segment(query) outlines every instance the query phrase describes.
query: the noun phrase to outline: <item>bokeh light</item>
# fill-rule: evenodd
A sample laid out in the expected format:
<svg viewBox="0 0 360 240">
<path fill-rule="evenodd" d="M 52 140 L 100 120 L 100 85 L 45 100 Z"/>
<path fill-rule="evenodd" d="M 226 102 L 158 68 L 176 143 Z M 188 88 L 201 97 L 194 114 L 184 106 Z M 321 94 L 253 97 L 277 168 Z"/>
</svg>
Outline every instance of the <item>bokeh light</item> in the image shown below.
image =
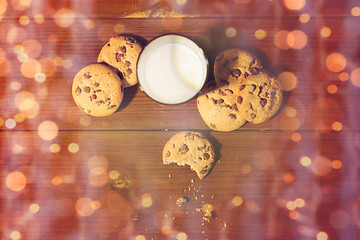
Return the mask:
<svg viewBox="0 0 360 240">
<path fill-rule="evenodd" d="M 0 49 L 0 64 L 1 64 L 5 61 L 6 57 L 6 55 L 5 51 L 1 48 Z"/>
<path fill-rule="evenodd" d="M 137 235 L 135 238 L 135 240 L 146 240 L 146 237 L 143 235 Z"/>
<path fill-rule="evenodd" d="M 300 161 L 299 159 L 301 165 L 307 167 L 311 165 L 312 161 L 308 156 L 304 156 L 300 157 Z"/>
<path fill-rule="evenodd" d="M 75 20 L 75 16 L 72 10 L 71 10 L 67 8 L 62 8 L 58 10 L 57 10 L 56 14 L 55 12 L 54 20 L 57 25 L 61 27 L 66 28 L 70 27 L 74 22 Z"/>
<path fill-rule="evenodd" d="M 87 197 L 84 197 L 80 198 L 76 201 L 75 208 L 77 214 L 82 217 L 87 217 L 93 214 L 94 213 L 94 209 L 92 208 L 92 204 L 93 200 Z"/>
<path fill-rule="evenodd" d="M 24 15 L 19 17 L 19 21 L 20 25 L 26 26 L 27 25 L 30 23 L 30 18 L 28 16 Z"/>
<path fill-rule="evenodd" d="M 327 92 L 331 94 L 335 94 L 338 90 L 338 87 L 334 84 L 329 84 L 327 87 Z"/>
<path fill-rule="evenodd" d="M 298 220 L 300 216 L 300 213 L 298 211 L 292 210 L 294 211 L 290 211 L 289 216 L 292 220 Z"/>
<path fill-rule="evenodd" d="M 329 27 L 323 27 L 320 31 L 320 35 L 325 38 L 329 37 L 330 36 L 332 31 L 331 30 Z"/>
<path fill-rule="evenodd" d="M 92 172 L 90 172 L 88 176 L 88 180 L 91 185 L 97 187 L 101 187 L 105 185 L 108 181 L 108 177 L 106 173 L 105 172 L 100 174 L 95 174 Z"/>
<path fill-rule="evenodd" d="M 54 75 L 54 74 L 56 70 L 56 66 L 54 62 L 54 60 L 44 57 L 46 58 L 43 58 L 39 61 L 41 66 L 41 71 L 46 77 L 50 77 L 50 76 Z"/>
<path fill-rule="evenodd" d="M 34 17 L 34 21 L 38 24 L 40 24 L 44 23 L 44 16 L 41 14 L 36 14 Z"/>
<path fill-rule="evenodd" d="M 183 232 L 180 232 L 176 235 L 176 239 L 179 240 L 187 240 L 188 239 L 188 235 L 187 234 Z"/>
<path fill-rule="evenodd" d="M 111 170 L 108 175 L 109 175 L 109 178 L 113 180 L 119 177 L 120 176 L 120 172 L 116 170 Z"/>
<path fill-rule="evenodd" d="M 94 28 L 95 26 L 94 21 L 89 19 L 86 19 L 83 23 L 85 28 L 89 30 Z"/>
<path fill-rule="evenodd" d="M 24 121 L 26 117 L 25 116 L 23 113 L 18 113 L 14 115 L 14 120 L 18 123 L 20 123 Z"/>
<path fill-rule="evenodd" d="M 332 169 L 331 162 L 327 157 L 321 156 L 319 156 L 312 160 L 311 168 L 314 174 L 320 176 L 324 176 L 328 174 L 331 170 Z"/>
<path fill-rule="evenodd" d="M 289 117 L 295 117 L 297 115 L 297 111 L 294 107 L 288 106 L 285 108 L 285 114 Z"/>
<path fill-rule="evenodd" d="M 237 34 L 237 33 L 236 29 L 232 27 L 228 27 L 225 31 L 225 33 L 226 37 L 230 38 L 234 38 Z"/>
<path fill-rule="evenodd" d="M 340 53 L 334 52 L 336 53 L 332 53 L 327 56 L 325 64 L 329 71 L 334 72 L 341 72 L 346 66 L 346 62 L 347 64 L 345 57 Z"/>
<path fill-rule="evenodd" d="M 38 127 L 38 135 L 39 135 L 41 139 L 49 141 L 52 140 L 57 137 L 58 133 L 58 127 L 56 123 L 52 121 L 43 121 Z"/>
<path fill-rule="evenodd" d="M 251 2 L 253 0 L 234 0 L 235 3 L 243 4 L 247 4 Z"/>
<path fill-rule="evenodd" d="M 20 90 L 22 86 L 20 82 L 16 81 L 12 81 L 9 85 L 10 85 L 10 89 L 14 91 L 16 91 Z"/>
<path fill-rule="evenodd" d="M 19 154 L 23 152 L 24 151 L 24 147 L 18 144 L 14 144 L 13 149 L 12 147 L 12 152 L 15 154 Z"/>
<path fill-rule="evenodd" d="M 310 15 L 308 13 L 304 13 L 299 16 L 299 21 L 302 23 L 306 23 L 310 21 Z"/>
<path fill-rule="evenodd" d="M 291 173 L 285 173 L 283 179 L 285 183 L 290 184 L 294 181 L 294 175 Z"/>
<path fill-rule="evenodd" d="M 295 30 L 291 32 L 287 35 L 287 36 L 286 40 L 288 44 L 289 47 L 296 49 L 300 49 L 304 48 L 307 44 L 308 40 L 307 36 L 303 31 L 299 30 Z"/>
<path fill-rule="evenodd" d="M 16 121 L 13 119 L 7 119 L 5 122 L 5 126 L 10 129 L 12 129 L 16 127 Z"/>
<path fill-rule="evenodd" d="M 354 16 L 360 16 L 360 7 L 358 6 L 356 6 L 351 9 L 351 14 Z"/>
<path fill-rule="evenodd" d="M 296 205 L 294 201 L 288 201 L 286 204 L 286 208 L 291 211 L 296 209 Z"/>
<path fill-rule="evenodd" d="M 305 7 L 305 5 L 306 1 L 304 0 L 283 0 L 283 2 L 284 6 L 290 10 L 300 10 Z"/>
<path fill-rule="evenodd" d="M 287 40 L 288 36 L 290 32 L 286 30 L 281 30 L 277 32 L 274 37 L 274 42 L 275 46 L 279 48 L 280 49 L 285 50 L 290 48 L 290 47 Z"/>
<path fill-rule="evenodd" d="M 58 176 L 56 176 L 51 179 L 51 183 L 56 186 L 58 186 L 62 184 L 63 182 L 63 181 L 62 177 Z"/>
<path fill-rule="evenodd" d="M 333 160 L 331 163 L 333 169 L 338 169 L 342 168 L 342 162 L 339 160 Z"/>
<path fill-rule="evenodd" d="M 40 206 L 38 204 L 34 203 L 33 203 L 29 206 L 29 210 L 31 213 L 35 213 L 34 214 L 39 212 L 40 210 Z"/>
<path fill-rule="evenodd" d="M 52 153 L 58 153 L 61 149 L 60 145 L 55 143 L 51 144 L 49 147 L 49 151 Z"/>
<path fill-rule="evenodd" d="M 68 145 L 68 149 L 70 153 L 77 153 L 79 150 L 79 145 L 76 143 L 71 143 Z"/>
<path fill-rule="evenodd" d="M 8 6 L 7 4 L 7 0 L 0 0 L 0 21 L 2 17 L 2 16 L 6 11 Z"/>
<path fill-rule="evenodd" d="M 22 190 L 26 187 L 27 181 L 26 177 L 25 176 L 22 172 L 16 171 L 15 171 L 8 174 L 6 180 L 6 185 L 9 189 L 13 191 L 18 192 Z"/>
<path fill-rule="evenodd" d="M 330 220 L 329 220 L 332 227 L 336 229 L 343 229 L 345 228 L 349 225 L 350 221 L 350 217 L 348 213 L 345 211 L 340 209 L 333 211 L 330 215 Z"/>
<path fill-rule="evenodd" d="M 22 45 L 21 45 L 23 48 L 23 52 L 27 54 L 30 59 L 34 59 L 40 55 L 42 51 L 42 46 L 38 40 L 33 39 L 29 39 L 25 41 L 24 41 Z"/>
<path fill-rule="evenodd" d="M 256 39 L 263 39 L 267 36 L 267 32 L 266 31 L 262 29 L 257 29 L 259 30 L 256 30 L 254 35 Z"/>
<path fill-rule="evenodd" d="M 325 232 L 319 232 L 316 236 L 316 240 L 328 240 L 328 234 Z"/>
<path fill-rule="evenodd" d="M 30 6 L 32 1 L 30 0 L 11 0 L 11 4 L 14 9 L 18 11 L 22 11 L 27 10 Z"/>
<path fill-rule="evenodd" d="M 233 205 L 237 207 L 241 206 L 242 205 L 244 201 L 242 197 L 240 196 L 235 196 L 234 198 L 233 196 L 232 203 Z"/>
<path fill-rule="evenodd" d="M 28 59 L 28 60 L 22 63 L 21 66 L 21 73 L 22 73 L 24 77 L 30 78 L 34 78 L 37 73 L 41 72 L 41 65 L 38 60 L 32 59 Z"/>
<path fill-rule="evenodd" d="M 340 72 L 338 76 L 338 78 L 339 80 L 344 82 L 348 80 L 349 80 L 350 75 L 346 72 Z M 360 69 L 359 71 L 359 80 L 360 78 Z M 360 83 L 360 80 L 359 81 Z"/>
<path fill-rule="evenodd" d="M 10 239 L 13 240 L 20 240 L 22 236 L 20 232 L 18 231 L 12 231 L 10 234 Z"/>
<path fill-rule="evenodd" d="M 292 133 L 290 137 L 293 142 L 300 142 L 302 138 L 302 135 L 300 133 L 296 132 L 294 133 Z"/>
<path fill-rule="evenodd" d="M 114 27 L 114 32 L 119 34 L 124 32 L 125 30 L 125 26 L 122 24 L 121 23 L 117 23 Z"/>
<path fill-rule="evenodd" d="M 88 162 L 88 168 L 90 171 L 92 173 L 96 175 L 100 175 L 105 173 L 107 171 L 108 163 L 107 159 L 103 156 L 97 155 L 95 155 L 91 157 Z"/>
<path fill-rule="evenodd" d="M 241 166 L 241 171 L 243 174 L 247 174 L 251 173 L 252 169 L 251 165 L 247 164 L 245 164 Z"/>
<path fill-rule="evenodd" d="M 354 86 L 359 87 L 360 87 L 360 67 L 358 68 L 356 68 L 351 72 L 350 77 L 351 82 Z"/>
<path fill-rule="evenodd" d="M 146 193 L 142 195 L 141 198 L 141 202 L 143 207 L 147 208 L 151 207 L 153 203 L 152 196 L 150 194 Z"/>
<path fill-rule="evenodd" d="M 4 125 L 5 124 L 5 120 L 4 119 L 0 117 L 0 127 Z"/>
<path fill-rule="evenodd" d="M 179 5 L 185 5 L 187 2 L 187 0 L 176 0 L 176 3 Z"/>
<path fill-rule="evenodd" d="M 101 202 L 97 200 L 95 200 L 91 202 L 91 208 L 95 210 L 99 209 L 101 206 Z"/>
<path fill-rule="evenodd" d="M 81 117 L 79 121 L 82 126 L 89 126 L 91 123 L 91 118 L 87 116 L 82 116 L 84 117 Z"/>
<path fill-rule="evenodd" d="M 7 33 L 7 42 L 10 44 L 19 44 L 23 42 L 27 39 L 28 35 L 25 29 L 18 27 L 12 27 Z"/>
<path fill-rule="evenodd" d="M 41 83 L 45 81 L 46 79 L 46 78 L 45 74 L 41 73 L 37 73 L 34 78 L 36 82 Z"/>
<path fill-rule="evenodd" d="M 301 198 L 296 198 L 298 199 L 294 199 L 296 200 L 294 201 L 297 208 L 301 208 L 305 206 L 305 200 Z"/>
<path fill-rule="evenodd" d="M 342 122 L 336 121 L 332 123 L 332 129 L 335 131 L 341 131 L 343 127 L 343 124 L 341 123 Z"/>
</svg>

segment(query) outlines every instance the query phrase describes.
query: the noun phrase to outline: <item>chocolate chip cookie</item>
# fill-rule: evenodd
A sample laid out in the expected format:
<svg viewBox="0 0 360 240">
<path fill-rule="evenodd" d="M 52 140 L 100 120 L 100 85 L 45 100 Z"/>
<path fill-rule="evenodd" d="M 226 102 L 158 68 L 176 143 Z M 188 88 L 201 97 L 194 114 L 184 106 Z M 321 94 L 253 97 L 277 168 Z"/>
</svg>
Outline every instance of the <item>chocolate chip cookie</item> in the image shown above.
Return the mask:
<svg viewBox="0 0 360 240">
<path fill-rule="evenodd" d="M 137 62 L 139 55 L 143 48 L 143 45 L 139 41 L 132 37 L 123 35 L 113 37 L 104 45 L 99 54 L 97 61 L 100 62 L 104 62 L 118 69 L 120 77 L 122 81 L 124 87 L 130 87 L 138 83 L 136 68 Z"/>
<path fill-rule="evenodd" d="M 238 106 L 241 115 L 248 121 L 254 124 L 258 124 L 263 122 L 269 119 L 275 115 L 278 111 L 281 105 L 283 95 L 280 83 L 275 77 L 270 74 L 266 72 L 262 72 L 256 75 L 251 75 L 243 82 L 238 84 L 237 106 Z"/>
<path fill-rule="evenodd" d="M 251 75 L 255 75 L 262 71 L 262 65 L 259 59 L 253 54 L 246 50 L 234 48 L 228 49 L 223 51 L 217 55 L 215 59 L 214 68 L 214 72 L 215 80 L 219 86 L 226 84 L 230 81 L 237 81 L 241 82 L 244 79 Z"/>
<path fill-rule="evenodd" d="M 246 120 L 241 116 L 236 103 L 237 97 L 237 88 L 231 83 L 228 85 L 223 85 L 218 88 L 214 81 L 207 84 L 203 89 L 199 95 L 197 99 L 197 107 L 200 114 L 203 120 L 207 125 L 210 129 L 218 131 L 224 131 L 224 132 L 236 130 L 245 124 Z"/>
<path fill-rule="evenodd" d="M 215 160 L 215 151 L 213 146 L 209 140 L 200 133 L 196 132 L 188 131 L 184 131 L 176 134 L 166 143 L 163 149 L 163 163 L 165 164 L 176 163 L 181 166 L 188 165 L 190 166 L 192 170 L 196 172 L 199 178 L 202 179 L 210 172 L 213 167 Z"/>
<path fill-rule="evenodd" d="M 106 116 L 115 112 L 119 107 L 123 98 L 123 87 L 120 78 L 112 67 L 104 64 L 91 64 L 80 70 L 73 79 L 72 90 L 72 95 L 74 100 L 78 107 L 86 113 L 93 116 Z"/>
</svg>

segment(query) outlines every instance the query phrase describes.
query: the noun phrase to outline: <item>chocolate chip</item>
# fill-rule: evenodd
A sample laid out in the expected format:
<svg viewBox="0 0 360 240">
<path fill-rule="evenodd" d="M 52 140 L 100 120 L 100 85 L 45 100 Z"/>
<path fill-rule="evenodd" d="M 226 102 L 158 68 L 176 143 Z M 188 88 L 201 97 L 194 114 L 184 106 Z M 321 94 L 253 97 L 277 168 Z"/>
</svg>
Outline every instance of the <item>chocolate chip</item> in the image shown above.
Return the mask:
<svg viewBox="0 0 360 240">
<path fill-rule="evenodd" d="M 110 43 L 109 43 L 106 45 L 110 47 Z"/>
<path fill-rule="evenodd" d="M 227 64 L 228 66 L 229 62 L 228 60 L 223 63 L 223 67 L 226 67 Z"/>
<path fill-rule="evenodd" d="M 173 142 L 172 147 L 175 148 L 175 144 Z"/>
<path fill-rule="evenodd" d="M 97 82 L 96 81 L 93 85 L 96 87 L 99 87 L 100 84 Z"/>
<path fill-rule="evenodd" d="M 91 102 L 93 101 L 92 96 L 89 97 Z"/>
<path fill-rule="evenodd" d="M 103 91 L 100 89 L 98 89 L 94 91 L 95 93 Z"/>
<path fill-rule="evenodd" d="M 119 71 L 118 74 L 118 75 L 122 81 L 124 78 L 124 77 L 123 73 Z"/>
<path fill-rule="evenodd" d="M 126 41 L 132 42 L 130 43 L 135 43 L 135 40 L 133 38 L 129 37 L 128 38 L 127 36 Z"/>
<path fill-rule="evenodd" d="M 235 104 L 233 104 L 230 108 L 231 110 L 238 111 L 237 105 Z"/>
<path fill-rule="evenodd" d="M 90 93 L 90 89 L 91 91 L 90 86 L 89 88 L 88 86 L 84 88 L 84 90 L 86 93 Z"/>
<path fill-rule="evenodd" d="M 200 151 L 206 148 L 206 145 L 205 142 L 203 146 L 199 146 L 196 148 Z"/>
<path fill-rule="evenodd" d="M 239 91 L 242 91 L 246 86 L 245 85 L 241 85 L 239 89 Z"/>
<path fill-rule="evenodd" d="M 166 157 L 170 157 L 171 156 L 171 152 L 169 151 L 166 152 Z"/>
<path fill-rule="evenodd" d="M 244 76 L 246 79 L 249 75 L 249 73 L 245 72 L 244 75 Z"/>
<path fill-rule="evenodd" d="M 252 119 L 255 119 L 256 118 L 256 114 L 252 113 L 251 116 Z"/>
<path fill-rule="evenodd" d="M 78 106 L 81 110 L 85 110 L 82 106 L 78 105 Z"/>
<path fill-rule="evenodd" d="M 132 73 L 132 71 L 129 67 L 126 71 L 126 72 L 129 77 Z"/>
<path fill-rule="evenodd" d="M 112 106 L 108 107 L 108 111 L 109 110 L 117 106 L 118 105 L 110 105 Z"/>
<path fill-rule="evenodd" d="M 234 114 L 229 114 L 230 119 L 231 119 L 235 120 L 236 119 L 236 115 Z"/>
<path fill-rule="evenodd" d="M 254 75 L 258 75 L 256 74 L 260 73 L 261 70 L 259 68 L 255 67 L 254 67 L 250 69 L 250 72 Z"/>
<path fill-rule="evenodd" d="M 127 49 L 126 48 L 125 46 L 121 46 L 120 49 L 121 52 L 125 54 Z"/>
<path fill-rule="evenodd" d="M 85 110 L 89 113 L 91 113 L 91 110 L 89 109 Z"/>
<path fill-rule="evenodd" d="M 264 107 L 267 103 L 267 99 L 266 98 L 262 98 L 260 102 L 261 106 Z"/>
<path fill-rule="evenodd" d="M 210 122 L 210 126 L 212 129 L 216 129 L 217 128 L 215 124 L 211 123 Z"/>
<path fill-rule="evenodd" d="M 117 62 L 121 62 L 121 61 L 124 56 L 123 54 L 117 53 L 116 52 L 115 57 Z"/>
<path fill-rule="evenodd" d="M 231 93 L 231 94 L 235 93 L 230 89 L 225 89 L 225 91 L 227 91 Z"/>
<path fill-rule="evenodd" d="M 219 95 L 224 96 L 228 95 L 227 94 L 221 90 L 219 88 Z"/>
<path fill-rule="evenodd" d="M 242 104 L 243 100 L 244 99 L 240 96 L 238 96 L 237 101 L 237 103 Z"/>
<path fill-rule="evenodd" d="M 231 71 L 231 75 L 236 78 L 237 78 L 241 76 L 241 71 L 238 69 L 234 69 Z"/>
<path fill-rule="evenodd" d="M 180 148 L 179 147 L 179 152 L 182 154 L 184 154 L 189 151 L 189 149 L 187 145 L 186 144 L 182 144 Z"/>
<path fill-rule="evenodd" d="M 208 160 L 210 158 L 210 154 L 206 153 L 203 154 L 204 159 Z"/>
<path fill-rule="evenodd" d="M 83 78 L 90 79 L 91 77 L 91 76 L 89 72 L 87 74 L 86 72 L 83 76 L 85 77 Z"/>
<path fill-rule="evenodd" d="M 217 58 L 216 57 L 216 62 L 217 62 L 221 61 L 224 57 L 224 54 L 222 53 L 221 52 Z"/>
<path fill-rule="evenodd" d="M 97 95 L 95 94 L 93 94 L 92 97 L 93 99 L 97 99 Z"/>
<path fill-rule="evenodd" d="M 131 63 L 130 61 L 126 60 L 125 62 L 125 66 L 128 67 L 130 67 Z"/>
<path fill-rule="evenodd" d="M 102 100 L 98 100 L 100 101 L 96 101 L 96 103 L 99 107 L 100 105 L 106 103 Z"/>
<path fill-rule="evenodd" d="M 75 92 L 77 95 L 81 94 L 82 91 L 80 87 L 78 86 L 75 91 Z"/>
</svg>

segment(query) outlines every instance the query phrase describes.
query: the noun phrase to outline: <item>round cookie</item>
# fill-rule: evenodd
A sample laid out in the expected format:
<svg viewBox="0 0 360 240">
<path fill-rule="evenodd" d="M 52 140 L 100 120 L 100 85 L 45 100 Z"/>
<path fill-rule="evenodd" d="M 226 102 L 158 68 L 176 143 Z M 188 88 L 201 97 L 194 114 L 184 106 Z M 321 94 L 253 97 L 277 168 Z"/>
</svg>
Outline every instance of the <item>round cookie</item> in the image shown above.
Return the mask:
<svg viewBox="0 0 360 240">
<path fill-rule="evenodd" d="M 72 95 L 75 102 L 79 108 L 88 114 L 94 116 L 106 116 L 115 112 L 119 107 L 123 98 L 123 87 L 119 76 L 118 76 L 113 68 L 104 64 L 92 64 L 85 67 L 78 72 L 74 78 L 72 86 Z"/>
<path fill-rule="evenodd" d="M 215 80 L 219 86 L 226 84 L 230 81 L 241 81 L 246 78 L 250 75 L 255 75 L 262 71 L 262 65 L 259 59 L 253 54 L 247 51 L 242 49 L 233 48 L 229 49 L 223 51 L 219 53 L 215 59 L 214 68 L 214 72 Z"/>
<path fill-rule="evenodd" d="M 109 42 L 106 43 L 101 50 L 98 56 L 97 62 L 104 62 L 110 65 L 119 70 L 121 79 L 124 87 L 130 87 L 137 84 L 138 82 L 137 74 L 136 70 L 137 62 L 139 55 L 143 48 L 142 44 L 134 38 L 129 36 L 119 35 L 121 36 L 115 36 L 110 38 Z"/>
<path fill-rule="evenodd" d="M 241 115 L 248 121 L 254 124 L 258 124 L 263 122 L 269 119 L 275 115 L 281 106 L 282 100 L 283 95 L 280 83 L 275 77 L 265 72 L 261 72 L 260 74 L 254 75 L 249 76 L 243 83 L 238 84 L 239 91 L 237 98 L 237 104 Z"/>
<path fill-rule="evenodd" d="M 188 131 L 184 131 L 176 134 L 165 144 L 162 155 L 163 157 L 163 164 L 177 163 L 177 164 L 182 166 L 186 165 L 190 165 L 191 169 L 196 172 L 199 178 L 202 179 L 210 172 L 214 164 L 215 160 L 215 151 L 213 146 L 209 140 L 200 133 L 196 132 Z"/>
<path fill-rule="evenodd" d="M 233 84 L 225 85 L 218 87 L 216 86 L 215 82 L 211 82 L 206 85 L 199 95 L 197 99 L 197 107 L 200 114 L 203 120 L 207 125 L 210 129 L 218 131 L 224 131 L 224 132 L 236 130 L 245 124 L 246 120 L 241 116 L 236 103 L 237 96 L 236 94 L 237 88 Z"/>
</svg>

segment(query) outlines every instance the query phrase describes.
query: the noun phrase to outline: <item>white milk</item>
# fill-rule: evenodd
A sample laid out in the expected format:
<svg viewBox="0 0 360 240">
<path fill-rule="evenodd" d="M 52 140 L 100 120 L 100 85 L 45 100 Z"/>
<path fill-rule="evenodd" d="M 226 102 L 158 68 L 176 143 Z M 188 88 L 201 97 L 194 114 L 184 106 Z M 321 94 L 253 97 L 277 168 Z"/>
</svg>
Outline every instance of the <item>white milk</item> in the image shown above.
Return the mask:
<svg viewBox="0 0 360 240">
<path fill-rule="evenodd" d="M 174 104 L 185 102 L 195 96 L 202 87 L 207 77 L 207 61 L 201 49 L 189 39 L 178 35 L 166 35 L 152 41 L 144 50 L 139 58 L 138 67 L 138 76 L 141 88 L 148 95 L 155 100 L 163 103 Z"/>
</svg>

